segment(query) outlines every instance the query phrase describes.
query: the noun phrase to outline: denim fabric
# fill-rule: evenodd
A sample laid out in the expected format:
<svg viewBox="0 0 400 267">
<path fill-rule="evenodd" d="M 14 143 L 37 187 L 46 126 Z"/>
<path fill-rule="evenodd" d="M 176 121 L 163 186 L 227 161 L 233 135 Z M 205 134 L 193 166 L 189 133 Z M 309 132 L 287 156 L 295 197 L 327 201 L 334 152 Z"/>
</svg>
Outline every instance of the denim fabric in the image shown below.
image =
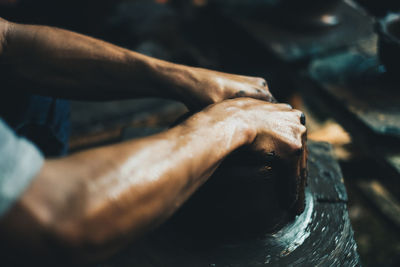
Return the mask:
<svg viewBox="0 0 400 267">
<path fill-rule="evenodd" d="M 70 125 L 69 117 L 70 115 L 70 106 L 69 101 L 49 97 L 45 97 L 21 92 L 15 94 L 11 92 L 6 96 L 2 96 L 0 100 L 0 115 L 18 135 L 25 137 L 36 145 L 46 157 L 53 157 L 67 154 Z"/>
</svg>

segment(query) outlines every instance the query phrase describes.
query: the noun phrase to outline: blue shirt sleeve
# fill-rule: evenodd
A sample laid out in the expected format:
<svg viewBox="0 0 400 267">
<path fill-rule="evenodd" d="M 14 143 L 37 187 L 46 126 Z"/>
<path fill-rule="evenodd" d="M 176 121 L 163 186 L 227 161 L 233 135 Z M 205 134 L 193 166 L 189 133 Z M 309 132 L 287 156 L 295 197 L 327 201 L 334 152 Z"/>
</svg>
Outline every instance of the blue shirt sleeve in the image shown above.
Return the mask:
<svg viewBox="0 0 400 267">
<path fill-rule="evenodd" d="M 12 205 L 23 193 L 29 185 L 32 180 L 40 170 L 43 164 L 44 160 L 43 156 L 37 148 L 32 143 L 25 139 L 17 136 L 4 122 L 0 117 L 0 217 L 4 215 Z"/>
</svg>

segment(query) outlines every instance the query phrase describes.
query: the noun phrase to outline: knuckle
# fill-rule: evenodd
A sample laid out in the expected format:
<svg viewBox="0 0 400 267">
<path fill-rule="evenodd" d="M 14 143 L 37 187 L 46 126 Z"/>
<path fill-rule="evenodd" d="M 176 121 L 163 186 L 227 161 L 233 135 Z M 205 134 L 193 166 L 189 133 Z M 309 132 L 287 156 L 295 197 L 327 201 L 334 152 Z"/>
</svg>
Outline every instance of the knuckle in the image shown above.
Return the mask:
<svg viewBox="0 0 400 267">
<path fill-rule="evenodd" d="M 295 109 L 292 110 L 292 111 L 295 115 L 296 113 L 296 116 L 300 118 L 303 113 L 299 110 Z"/>
<path fill-rule="evenodd" d="M 224 99 L 221 99 L 221 97 L 215 94 L 214 94 L 210 96 L 208 100 L 209 103 L 217 103 L 222 101 Z"/>
<path fill-rule="evenodd" d="M 253 104 L 256 100 L 252 98 L 246 97 L 242 97 L 238 98 L 235 98 L 231 100 L 230 101 L 241 107 L 247 106 Z"/>
<path fill-rule="evenodd" d="M 260 86 L 265 87 L 268 85 L 266 80 L 265 79 L 261 77 L 257 77 L 256 80 L 257 78 L 258 83 Z"/>
<path fill-rule="evenodd" d="M 243 90 L 241 90 L 235 93 L 235 97 L 244 97 L 246 94 L 247 93 Z"/>
<path fill-rule="evenodd" d="M 307 132 L 307 128 L 303 125 L 300 125 L 300 132 L 302 135 L 306 133 Z"/>
<path fill-rule="evenodd" d="M 278 106 L 278 107 L 284 110 L 292 110 L 292 106 L 290 104 L 284 103 L 275 104 Z"/>
</svg>

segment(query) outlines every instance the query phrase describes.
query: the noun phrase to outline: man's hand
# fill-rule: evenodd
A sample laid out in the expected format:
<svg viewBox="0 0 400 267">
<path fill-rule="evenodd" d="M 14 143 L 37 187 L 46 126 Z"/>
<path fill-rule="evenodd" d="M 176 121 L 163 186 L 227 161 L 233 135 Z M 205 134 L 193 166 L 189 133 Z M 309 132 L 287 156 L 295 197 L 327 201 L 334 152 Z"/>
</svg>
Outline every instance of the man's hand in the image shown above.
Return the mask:
<svg viewBox="0 0 400 267">
<path fill-rule="evenodd" d="M 182 70 L 183 75 L 175 75 L 177 79 L 171 78 L 172 84 L 175 84 L 184 89 L 179 93 L 183 102 L 191 109 L 199 109 L 208 105 L 220 102 L 227 99 L 242 97 L 248 97 L 263 100 L 270 102 L 275 101 L 269 90 L 266 80 L 262 78 L 230 74 L 205 69 L 182 66 L 176 66 Z"/>
<path fill-rule="evenodd" d="M 273 154 L 281 158 L 289 158 L 294 155 L 300 155 L 303 151 L 306 132 L 306 128 L 302 122 L 303 113 L 294 109 L 290 105 L 284 104 L 275 104 L 249 98 L 241 98 L 226 101 L 209 107 L 205 112 L 212 113 L 213 118 L 217 119 L 222 117 L 226 120 L 236 120 L 244 124 L 248 130 L 248 144 L 252 146 L 255 150 L 260 151 L 267 155 Z"/>
<path fill-rule="evenodd" d="M 288 208 L 293 208 L 295 212 L 301 212 L 304 207 L 304 194 L 301 192 L 305 185 L 306 181 L 307 153 L 306 139 L 307 139 L 304 114 L 297 110 L 292 109 L 291 105 L 283 104 L 274 104 L 248 98 L 242 98 L 226 101 L 212 106 L 207 110 L 212 113 L 213 118 L 225 117 L 228 121 L 230 117 L 232 121 L 232 129 L 236 130 L 241 124 L 243 129 L 247 129 L 247 140 L 246 144 L 251 146 L 252 149 L 267 157 L 274 157 L 278 159 L 282 174 L 287 179 L 281 182 L 281 184 L 292 198 L 284 197 Z"/>
<path fill-rule="evenodd" d="M 7 44 L 7 48 L 1 56 L 2 65 L 10 72 L 10 80 L 12 84 L 38 94 L 56 97 L 90 100 L 104 100 L 123 99 L 141 97 L 159 97 L 170 98 L 182 101 L 190 108 L 194 110 L 231 98 L 242 97 L 250 97 L 269 101 L 273 99 L 264 79 L 230 74 L 176 64 L 153 58 L 122 48 L 100 40 L 65 30 L 44 26 L 24 25 L 0 20 L 0 41 Z M 30 82 L 30 87 L 25 84 L 20 82 Z M 0 55 L 2 50 L 0 45 Z"/>
<path fill-rule="evenodd" d="M 241 128 L 247 129 L 247 144 L 254 150 L 258 152 L 257 155 L 268 157 L 269 161 L 273 158 L 277 159 L 275 168 L 283 178 L 277 186 L 281 186 L 283 191 L 288 192 L 282 198 L 282 205 L 293 211 L 292 214 L 298 214 L 302 212 L 304 208 L 304 188 L 306 183 L 307 169 L 307 152 L 306 139 L 307 139 L 304 114 L 297 110 L 292 109 L 290 105 L 284 104 L 274 104 L 247 98 L 243 98 L 226 101 L 210 107 L 209 112 L 212 112 L 214 118 L 227 116 L 233 119 L 232 125 L 248 125 Z M 232 128 L 236 130 L 237 126 Z"/>
<path fill-rule="evenodd" d="M 301 113 L 284 104 L 275 104 L 249 98 L 238 98 L 211 105 L 189 118 L 179 125 L 157 135 L 99 148 L 91 149 L 62 158 L 46 161 L 41 171 L 14 207 L 2 221 L 1 233 L 13 233 L 7 236 L 8 244 L 15 243 L 17 248 L 24 252 L 39 248 L 38 244 L 42 245 L 48 255 L 59 255 L 52 252 L 70 251 L 83 258 L 95 256 L 103 257 L 108 253 L 112 253 L 128 240 L 134 240 L 166 220 L 208 179 L 219 165 L 230 153 L 243 146 L 248 145 L 265 154 L 274 153 L 288 164 L 287 169 L 296 170 L 303 165 L 301 154 L 305 146 L 305 128 L 301 123 Z M 22 249 L 18 237 L 22 240 L 27 249 Z"/>
</svg>

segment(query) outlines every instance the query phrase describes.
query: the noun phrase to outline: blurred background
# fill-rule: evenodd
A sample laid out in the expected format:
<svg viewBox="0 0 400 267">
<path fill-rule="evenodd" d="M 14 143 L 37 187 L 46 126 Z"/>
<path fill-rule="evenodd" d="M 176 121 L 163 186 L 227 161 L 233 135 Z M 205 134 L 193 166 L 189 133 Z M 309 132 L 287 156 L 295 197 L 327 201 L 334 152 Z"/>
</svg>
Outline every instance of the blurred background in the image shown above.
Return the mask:
<svg viewBox="0 0 400 267">
<path fill-rule="evenodd" d="M 178 63 L 208 68 L 226 72 L 263 77 L 267 79 L 271 91 L 280 102 L 287 102 L 306 113 L 309 139 L 328 142 L 334 146 L 335 155 L 341 165 L 349 198 L 348 209 L 363 266 L 400 266 L 400 80 L 400 0 L 360 0 L 356 1 L 328 0 L 155 0 L 0 0 L 0 16 L 14 22 L 56 26 L 99 38 L 150 56 Z M 104 102 L 72 102 L 71 115 L 72 129 L 70 143 L 70 152 L 158 132 L 166 127 L 187 110 L 182 104 L 173 101 L 156 99 Z"/>
</svg>

